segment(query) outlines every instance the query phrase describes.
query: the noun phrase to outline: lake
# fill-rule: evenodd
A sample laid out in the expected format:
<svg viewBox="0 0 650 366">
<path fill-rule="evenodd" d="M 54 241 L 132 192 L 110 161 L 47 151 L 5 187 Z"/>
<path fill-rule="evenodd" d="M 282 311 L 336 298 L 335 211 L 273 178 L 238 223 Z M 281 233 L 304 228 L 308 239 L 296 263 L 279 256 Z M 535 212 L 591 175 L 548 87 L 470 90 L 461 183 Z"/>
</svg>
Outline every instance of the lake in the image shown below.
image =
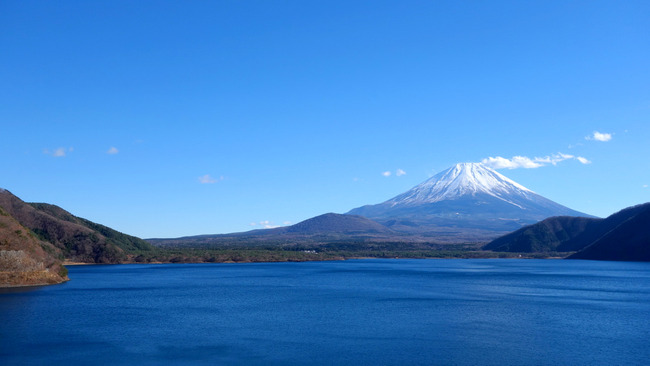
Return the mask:
<svg viewBox="0 0 650 366">
<path fill-rule="evenodd" d="M 484 259 L 480 260 L 366 260 L 323 262 L 230 264 L 175 264 L 70 266 L 70 283 L 37 288 L 4 290 L 0 295 L 0 364 L 5 365 L 243 365 L 647 365 L 650 359 L 650 263 L 545 260 Z"/>
</svg>

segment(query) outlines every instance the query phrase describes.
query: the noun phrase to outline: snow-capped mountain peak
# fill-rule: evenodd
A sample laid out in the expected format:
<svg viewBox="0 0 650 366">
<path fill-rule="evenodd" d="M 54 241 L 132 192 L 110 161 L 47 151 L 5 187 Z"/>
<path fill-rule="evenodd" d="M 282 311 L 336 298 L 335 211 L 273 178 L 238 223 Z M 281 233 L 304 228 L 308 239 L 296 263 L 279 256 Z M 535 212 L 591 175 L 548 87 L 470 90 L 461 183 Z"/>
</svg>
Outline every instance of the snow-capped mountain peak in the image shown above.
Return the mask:
<svg viewBox="0 0 650 366">
<path fill-rule="evenodd" d="M 512 204 L 518 206 L 506 197 L 513 195 L 520 196 L 527 196 L 533 192 L 499 173 L 479 163 L 460 163 L 439 173 L 408 191 L 386 202 L 392 206 L 403 205 L 409 206 L 454 199 L 468 195 L 474 196 L 478 193 L 484 193 Z"/>
<path fill-rule="evenodd" d="M 552 216 L 590 216 L 554 202 L 530 190 L 489 168 L 479 163 L 461 163 L 439 173 L 404 193 L 378 204 L 361 206 L 349 211 L 348 214 L 363 216 L 374 220 L 399 232 L 411 233 L 415 232 L 434 236 L 437 241 L 449 240 L 472 241 L 491 238 Z"/>
<path fill-rule="evenodd" d="M 415 232 L 434 236 L 437 241 L 454 240 L 470 242 L 487 238 L 491 238 L 552 216 L 590 216 L 554 202 L 528 189 L 497 172 L 479 163 L 461 163 L 439 173 L 404 193 L 378 204 L 361 206 L 351 210 L 348 214 L 363 216 L 374 220 L 398 232 L 411 233 Z"/>
</svg>

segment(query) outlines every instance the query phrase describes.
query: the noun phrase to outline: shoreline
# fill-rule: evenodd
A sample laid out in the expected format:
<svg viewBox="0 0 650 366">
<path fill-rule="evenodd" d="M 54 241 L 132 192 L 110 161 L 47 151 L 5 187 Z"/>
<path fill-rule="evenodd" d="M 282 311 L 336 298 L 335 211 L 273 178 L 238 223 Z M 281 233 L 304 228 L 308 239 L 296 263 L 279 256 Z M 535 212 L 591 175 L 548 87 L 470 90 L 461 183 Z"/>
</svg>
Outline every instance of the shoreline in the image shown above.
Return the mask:
<svg viewBox="0 0 650 366">
<path fill-rule="evenodd" d="M 62 264 L 62 265 L 67 266 L 73 266 L 90 265 L 96 265 L 99 263 L 94 263 L 78 262 L 64 261 Z M 114 263 L 117 264 L 123 264 L 121 263 Z"/>
</svg>

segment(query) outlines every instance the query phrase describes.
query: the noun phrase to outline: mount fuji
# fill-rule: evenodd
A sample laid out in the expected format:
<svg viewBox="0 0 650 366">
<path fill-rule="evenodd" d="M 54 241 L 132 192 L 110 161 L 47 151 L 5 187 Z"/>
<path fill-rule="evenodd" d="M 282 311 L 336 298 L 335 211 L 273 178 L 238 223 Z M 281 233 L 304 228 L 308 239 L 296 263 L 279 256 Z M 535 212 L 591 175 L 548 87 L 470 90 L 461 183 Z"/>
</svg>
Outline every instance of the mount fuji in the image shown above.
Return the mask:
<svg viewBox="0 0 650 366">
<path fill-rule="evenodd" d="M 351 210 L 346 214 L 362 216 L 376 221 L 398 232 L 430 236 L 447 241 L 478 241 L 496 237 L 552 216 L 573 216 L 592 217 L 549 200 L 491 169 L 479 163 L 459 163 L 401 194 L 380 204 L 362 206 Z"/>
<path fill-rule="evenodd" d="M 148 239 L 150 243 L 159 246 L 187 246 L 278 245 L 282 246 L 303 245 L 338 245 L 375 250 L 379 244 L 382 248 L 398 243 L 403 248 L 430 250 L 434 246 L 450 244 L 476 245 L 483 244 L 496 238 L 552 216 L 591 216 L 568 208 L 543 197 L 489 168 L 477 163 L 460 163 L 438 174 L 408 191 L 380 204 L 363 206 L 352 210 L 345 214 L 328 213 L 311 218 L 290 226 L 237 233 L 193 236 L 189 237 Z"/>
</svg>

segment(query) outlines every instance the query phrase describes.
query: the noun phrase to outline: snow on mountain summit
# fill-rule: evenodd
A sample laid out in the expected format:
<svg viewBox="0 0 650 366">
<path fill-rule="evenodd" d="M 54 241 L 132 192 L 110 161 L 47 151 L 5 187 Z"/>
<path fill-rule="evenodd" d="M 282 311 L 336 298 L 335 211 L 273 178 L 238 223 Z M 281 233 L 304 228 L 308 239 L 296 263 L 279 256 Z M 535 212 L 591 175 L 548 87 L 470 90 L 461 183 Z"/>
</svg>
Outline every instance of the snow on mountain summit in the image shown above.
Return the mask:
<svg viewBox="0 0 650 366">
<path fill-rule="evenodd" d="M 552 201 L 530 190 L 497 172 L 479 163 L 460 163 L 432 177 L 407 191 L 381 203 L 362 206 L 350 210 L 347 214 L 363 216 L 376 221 L 398 232 L 413 233 L 431 235 L 440 241 L 472 241 L 495 237 L 552 216 L 589 216 Z"/>
<path fill-rule="evenodd" d="M 392 206 L 402 205 L 407 206 L 416 205 L 454 199 L 467 195 L 475 195 L 479 193 L 484 193 L 514 205 L 520 206 L 506 198 L 513 195 L 528 197 L 532 191 L 480 163 L 460 163 L 436 175 L 404 193 L 393 198 L 386 202 Z"/>
</svg>

